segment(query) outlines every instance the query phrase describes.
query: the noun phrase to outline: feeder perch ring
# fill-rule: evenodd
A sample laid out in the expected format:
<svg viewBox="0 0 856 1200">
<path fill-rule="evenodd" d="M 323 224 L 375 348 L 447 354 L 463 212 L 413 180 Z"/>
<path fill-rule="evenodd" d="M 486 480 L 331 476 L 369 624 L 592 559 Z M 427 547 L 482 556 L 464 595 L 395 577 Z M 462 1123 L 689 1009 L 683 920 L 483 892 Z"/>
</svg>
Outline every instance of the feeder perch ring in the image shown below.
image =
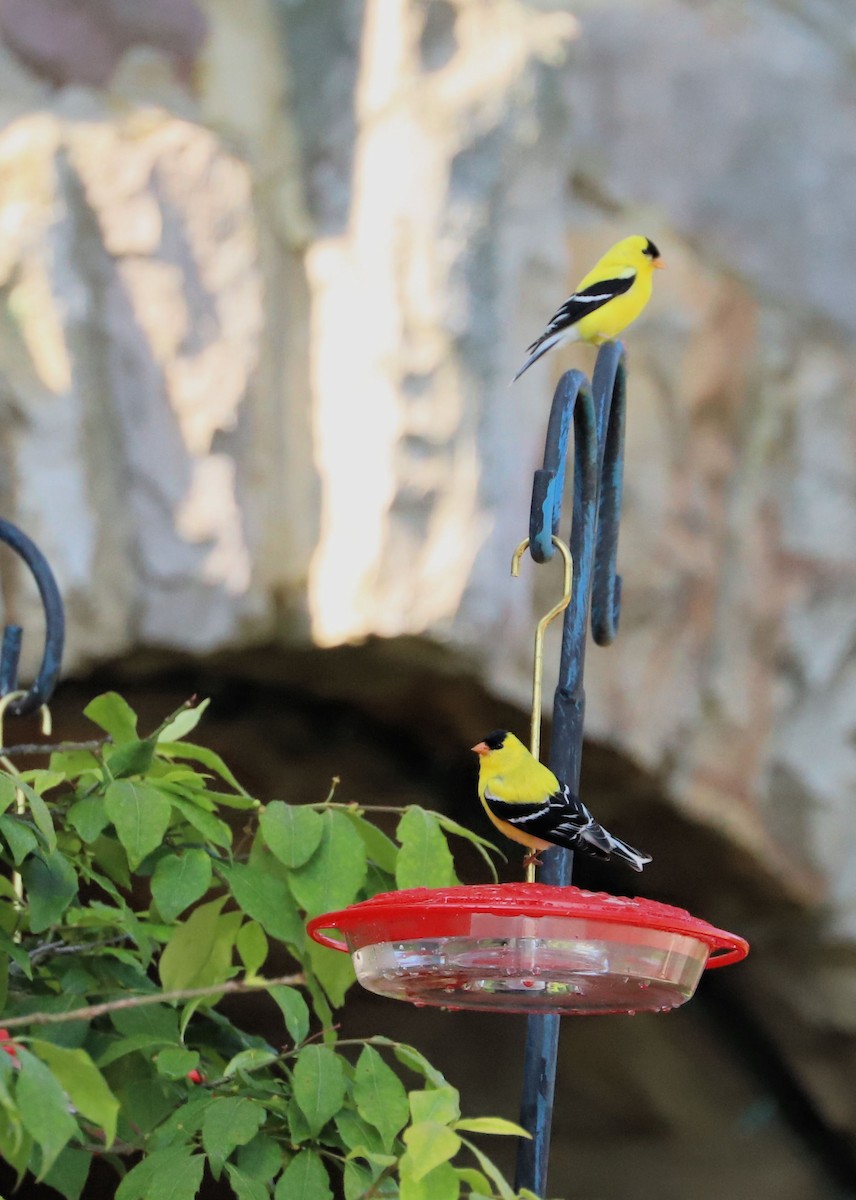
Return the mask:
<svg viewBox="0 0 856 1200">
<path fill-rule="evenodd" d="M 358 980 L 369 990 L 386 996 L 444 1008 L 573 1014 L 668 1011 L 692 997 L 704 969 L 728 965 L 746 957 L 749 945 L 740 937 L 717 928 L 681 909 L 649 899 L 635 899 L 541 884 L 502 884 L 431 889 L 423 888 L 381 894 L 343 910 L 314 917 L 306 927 L 317 943 L 352 955 Z M 339 931 L 340 939 L 324 931 Z"/>
</svg>

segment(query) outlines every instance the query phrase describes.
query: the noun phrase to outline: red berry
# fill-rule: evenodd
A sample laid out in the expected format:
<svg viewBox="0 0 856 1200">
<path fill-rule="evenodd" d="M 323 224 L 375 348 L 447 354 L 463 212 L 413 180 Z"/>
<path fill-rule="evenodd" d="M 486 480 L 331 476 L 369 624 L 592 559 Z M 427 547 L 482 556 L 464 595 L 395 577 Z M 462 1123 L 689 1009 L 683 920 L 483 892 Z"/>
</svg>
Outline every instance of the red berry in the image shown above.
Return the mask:
<svg viewBox="0 0 856 1200">
<path fill-rule="evenodd" d="M 16 1063 L 18 1063 L 17 1047 L 10 1037 L 8 1030 L 4 1028 L 0 1030 L 0 1048 Z"/>
<path fill-rule="evenodd" d="M 205 1077 L 198 1069 L 193 1069 L 188 1072 L 186 1077 L 192 1084 L 200 1084 L 204 1082 Z"/>
</svg>

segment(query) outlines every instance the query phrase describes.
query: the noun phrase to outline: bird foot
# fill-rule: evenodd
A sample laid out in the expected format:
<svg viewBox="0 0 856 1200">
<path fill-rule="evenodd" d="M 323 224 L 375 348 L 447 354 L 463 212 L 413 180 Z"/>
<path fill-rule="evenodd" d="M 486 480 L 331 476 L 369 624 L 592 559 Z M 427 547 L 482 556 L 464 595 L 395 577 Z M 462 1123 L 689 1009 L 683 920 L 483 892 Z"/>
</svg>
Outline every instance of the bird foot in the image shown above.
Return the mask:
<svg viewBox="0 0 856 1200">
<path fill-rule="evenodd" d="M 523 865 L 525 870 L 532 868 L 542 866 L 538 850 L 531 850 L 524 856 Z"/>
</svg>

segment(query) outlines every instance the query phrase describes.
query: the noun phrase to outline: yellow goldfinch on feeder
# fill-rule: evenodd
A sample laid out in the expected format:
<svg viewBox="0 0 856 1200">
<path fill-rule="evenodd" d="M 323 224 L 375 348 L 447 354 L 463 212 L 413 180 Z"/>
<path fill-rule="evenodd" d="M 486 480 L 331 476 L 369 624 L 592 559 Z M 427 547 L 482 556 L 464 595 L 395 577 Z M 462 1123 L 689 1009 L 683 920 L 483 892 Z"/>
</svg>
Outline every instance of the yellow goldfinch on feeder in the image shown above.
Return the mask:
<svg viewBox="0 0 856 1200">
<path fill-rule="evenodd" d="M 575 291 L 556 312 L 539 338 L 529 346 L 527 359 L 514 377 L 513 383 L 535 362 L 553 347 L 566 341 L 580 341 L 597 345 L 614 338 L 639 316 L 651 296 L 653 271 L 665 265 L 655 244 L 644 236 L 635 235 L 626 238 L 614 245 L 582 280 Z"/>
<path fill-rule="evenodd" d="M 615 855 L 639 872 L 652 857 L 635 849 L 612 835 L 596 822 L 587 808 L 566 784 L 561 783 L 549 769 L 535 759 L 517 737 L 505 730 L 496 730 L 471 749 L 479 755 L 479 796 L 490 820 L 505 836 L 529 848 L 524 864 L 537 863 L 537 853 L 553 845 L 579 850 L 605 860 Z"/>
</svg>

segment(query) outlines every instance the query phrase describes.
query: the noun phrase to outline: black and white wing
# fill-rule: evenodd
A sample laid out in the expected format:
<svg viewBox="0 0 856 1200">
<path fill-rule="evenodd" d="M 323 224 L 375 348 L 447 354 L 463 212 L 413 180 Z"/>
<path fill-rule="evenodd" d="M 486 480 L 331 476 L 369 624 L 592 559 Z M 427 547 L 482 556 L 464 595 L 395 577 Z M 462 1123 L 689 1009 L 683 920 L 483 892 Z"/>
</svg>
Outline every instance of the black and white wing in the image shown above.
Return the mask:
<svg viewBox="0 0 856 1200">
<path fill-rule="evenodd" d="M 629 291 L 636 278 L 636 272 L 631 270 L 628 274 L 591 284 L 571 295 L 556 312 L 541 335 L 527 349 L 527 359 L 514 377 L 513 383 L 536 361 L 551 348 L 568 335 L 569 331 L 583 318 L 617 297 Z"/>
<path fill-rule="evenodd" d="M 588 809 L 566 784 L 560 783 L 559 789 L 543 801 L 528 803 L 502 801 L 486 789 L 485 800 L 494 815 L 517 829 L 553 844 L 582 851 L 607 860 L 614 855 L 626 862 L 636 871 L 641 871 L 646 863 L 651 862 L 651 856 L 635 849 L 611 834 L 595 820 Z"/>
</svg>

